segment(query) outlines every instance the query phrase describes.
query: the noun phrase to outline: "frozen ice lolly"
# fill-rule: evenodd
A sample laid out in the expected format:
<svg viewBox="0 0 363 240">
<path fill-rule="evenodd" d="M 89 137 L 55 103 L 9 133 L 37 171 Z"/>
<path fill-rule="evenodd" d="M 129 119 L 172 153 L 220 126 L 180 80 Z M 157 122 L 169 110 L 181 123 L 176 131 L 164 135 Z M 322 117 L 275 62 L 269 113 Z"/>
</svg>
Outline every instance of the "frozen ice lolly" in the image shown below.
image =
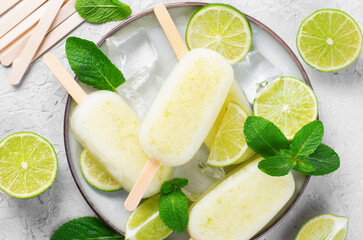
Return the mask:
<svg viewBox="0 0 363 240">
<path fill-rule="evenodd" d="M 178 63 L 169 76 L 158 93 L 140 126 L 139 136 L 140 144 L 144 151 L 151 157 L 156 159 L 162 163 L 169 166 L 176 166 L 181 165 L 189 161 L 194 155 L 200 147 L 207 135 L 218 115 L 230 89 L 232 83 L 234 79 L 233 70 L 230 63 L 221 55 L 214 51 L 206 49 L 196 49 L 187 53 L 182 60 Z"/>
<path fill-rule="evenodd" d="M 135 112 L 118 94 L 107 91 L 98 91 L 88 95 L 86 99 L 79 105 L 75 109 L 71 116 L 71 128 L 78 141 L 96 157 L 110 174 L 122 185 L 125 190 L 130 191 L 148 160 L 148 157 L 141 148 L 138 141 L 138 133 L 141 120 Z M 159 192 L 162 183 L 170 179 L 172 172 L 171 168 L 166 166 L 161 166 L 152 181 L 143 197 L 149 197 Z"/>
<path fill-rule="evenodd" d="M 53 55 L 46 54 L 44 57 L 45 62 L 59 80 L 79 105 L 75 109 L 72 114 L 70 122 L 72 131 L 79 142 L 94 155 L 114 178 L 122 185 L 125 190 L 130 191 L 148 160 L 148 156 L 144 153 L 139 144 L 138 139 L 138 131 L 141 120 L 131 107 L 128 106 L 122 98 L 118 94 L 107 91 L 97 91 L 88 95 L 84 93 L 80 87 L 55 58 Z M 172 167 L 162 166 L 158 171 L 155 177 L 144 194 L 144 197 L 149 197 L 158 193 L 163 182 L 169 180 L 172 174 Z"/>
<path fill-rule="evenodd" d="M 164 5 L 157 5 L 154 9 L 155 14 L 158 19 L 172 46 L 179 62 L 174 68 L 155 98 L 140 127 L 139 140 L 142 148 L 149 155 L 150 159 L 125 202 L 124 207 L 131 211 L 136 208 L 145 189 L 149 183 L 161 162 L 168 166 L 179 166 L 189 161 L 200 147 L 217 117 L 220 110 L 225 100 L 233 80 L 233 70 L 229 62 L 222 56 L 214 51 L 206 49 L 197 49 L 189 52 L 169 14 Z"/>
<path fill-rule="evenodd" d="M 295 184 L 294 179 L 291 173 L 282 177 L 272 177 L 260 171 L 257 166 L 259 161 L 263 158 L 258 157 L 253 160 L 243 164 L 224 178 L 199 200 L 192 205 L 190 209 L 188 231 L 193 239 L 200 240 L 211 240 L 215 239 L 236 240 L 247 240 L 251 238 L 273 219 L 291 197 L 295 188 Z"/>
</svg>

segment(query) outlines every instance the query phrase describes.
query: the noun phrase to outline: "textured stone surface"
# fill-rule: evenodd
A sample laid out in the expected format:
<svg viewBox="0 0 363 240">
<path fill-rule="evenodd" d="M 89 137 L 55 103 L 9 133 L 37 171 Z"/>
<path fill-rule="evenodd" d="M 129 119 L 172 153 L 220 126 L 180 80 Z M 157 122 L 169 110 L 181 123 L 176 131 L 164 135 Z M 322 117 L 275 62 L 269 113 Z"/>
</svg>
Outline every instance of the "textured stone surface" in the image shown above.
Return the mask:
<svg viewBox="0 0 363 240">
<path fill-rule="evenodd" d="M 33 66 L 26 80 L 18 87 L 12 86 L 6 81 L 11 69 L 0 67 L 0 135 L 1 139 L 14 132 L 25 131 L 35 132 L 47 138 L 54 146 L 59 158 L 59 169 L 57 178 L 53 186 L 39 197 L 25 200 L 14 199 L 0 192 L 0 240 L 12 240 L 49 239 L 53 231 L 65 222 L 77 217 L 94 215 L 77 189 L 69 170 L 64 151 L 62 126 L 66 92 L 53 78 L 41 61 L 37 61 Z M 363 55 L 351 66 L 336 73 L 320 73 L 304 64 L 318 98 L 319 102 L 320 117 L 325 126 L 325 143 L 333 147 L 341 157 L 341 168 L 336 172 L 327 176 L 313 178 L 301 200 L 285 219 L 276 228 L 260 239 L 277 240 L 293 239 L 301 225 L 311 217 L 324 213 L 332 213 L 350 217 L 348 239 L 361 239 L 362 234 L 363 192 L 363 162 L 361 158 L 363 152 Z M 277 33 L 297 53 L 295 39 L 298 27 L 304 18 L 317 9 L 328 8 L 337 8 L 348 12 L 363 27 L 363 2 L 359 0 L 237 0 L 224 1 L 233 5 L 264 23 Z M 85 23 L 71 34 L 96 42 L 117 23 L 97 25 Z M 159 0 L 124 0 L 130 4 L 135 14 L 158 3 L 174 2 L 170 0 L 163 1 Z M 64 39 L 51 50 L 66 66 Z"/>
</svg>

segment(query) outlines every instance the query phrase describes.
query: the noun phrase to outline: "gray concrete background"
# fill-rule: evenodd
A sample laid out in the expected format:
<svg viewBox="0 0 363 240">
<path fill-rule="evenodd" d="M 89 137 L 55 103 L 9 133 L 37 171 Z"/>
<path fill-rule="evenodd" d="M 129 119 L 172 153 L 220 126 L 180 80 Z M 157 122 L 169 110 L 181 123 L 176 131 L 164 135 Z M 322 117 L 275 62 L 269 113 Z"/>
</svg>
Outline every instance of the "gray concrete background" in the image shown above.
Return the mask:
<svg viewBox="0 0 363 240">
<path fill-rule="evenodd" d="M 18 87 L 12 86 L 6 81 L 11 69 L 0 66 L 0 139 L 18 131 L 32 131 L 44 136 L 54 145 L 59 158 L 59 168 L 56 181 L 50 189 L 36 198 L 21 200 L 9 197 L 0 191 L 0 240 L 12 240 L 49 239 L 52 233 L 62 224 L 74 218 L 94 215 L 79 192 L 70 173 L 66 160 L 63 143 L 63 116 L 67 94 L 46 68 L 41 61 L 36 61 L 25 81 Z M 355 240 L 362 238 L 363 206 L 363 163 L 362 159 L 363 147 L 363 55 L 357 61 L 347 68 L 333 73 L 320 73 L 303 64 L 309 76 L 319 101 L 320 119 L 324 122 L 325 130 L 324 142 L 334 148 L 341 157 L 341 167 L 337 172 L 323 177 L 313 177 L 304 195 L 290 214 L 275 228 L 261 239 L 272 240 L 286 240 L 293 239 L 301 225 L 311 217 L 324 213 L 332 213 L 350 217 L 348 239 Z M 335 8 L 347 11 L 363 28 L 363 1 L 357 0 L 232 0 L 228 1 L 217 1 L 231 4 L 264 23 L 274 31 L 297 53 L 295 39 L 298 28 L 303 19 L 316 10 L 324 8 Z M 85 23 L 71 34 L 97 42 L 100 38 L 118 23 L 111 23 L 97 25 Z M 123 1 L 130 5 L 135 13 L 153 6 L 157 3 L 168 3 L 173 1 L 147 0 Z M 50 50 L 66 65 L 64 46 L 65 39 Z"/>
</svg>

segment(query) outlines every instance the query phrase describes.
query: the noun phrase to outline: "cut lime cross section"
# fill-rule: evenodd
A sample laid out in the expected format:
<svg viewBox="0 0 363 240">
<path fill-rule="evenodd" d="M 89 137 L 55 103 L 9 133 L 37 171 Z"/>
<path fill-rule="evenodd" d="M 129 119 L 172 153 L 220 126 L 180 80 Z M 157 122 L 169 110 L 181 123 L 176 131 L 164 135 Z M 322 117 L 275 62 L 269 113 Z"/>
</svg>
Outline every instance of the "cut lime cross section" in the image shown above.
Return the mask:
<svg viewBox="0 0 363 240">
<path fill-rule="evenodd" d="M 243 14 L 238 9 L 226 4 L 209 4 L 199 9 L 191 18 L 188 24 L 186 35 L 186 42 L 189 48 L 189 49 L 202 48 L 207 48 L 215 51 L 221 54 L 233 64 L 242 60 L 249 51 L 252 43 L 252 33 L 250 25 L 248 21 Z"/>
<path fill-rule="evenodd" d="M 304 224 L 302 228 L 299 231 L 295 239 L 296 240 L 315 240 L 319 239 L 330 240 L 344 240 L 346 236 L 348 227 L 348 218 L 344 217 L 337 216 L 330 214 L 324 214 L 313 218 Z"/>
<path fill-rule="evenodd" d="M 129 217 L 126 223 L 126 233 L 125 231 L 126 240 L 161 240 L 167 238 L 172 232 L 163 222 L 160 217 L 159 212 L 159 203 L 160 193 L 148 199 L 141 204 Z"/>
<path fill-rule="evenodd" d="M 122 187 L 107 171 L 97 159 L 93 156 L 86 150 L 85 150 L 81 153 L 80 160 L 80 165 L 82 173 L 85 179 L 89 184 L 97 189 L 104 191 L 116 191 L 122 189 Z"/>
<path fill-rule="evenodd" d="M 239 163 L 244 161 L 250 158 L 255 154 L 247 145 L 243 132 L 244 128 L 244 124 L 248 115 L 244 109 L 240 106 L 234 102 L 230 102 L 228 106 L 228 110 L 224 116 L 221 124 L 219 129 L 217 133 L 208 158 L 207 164 L 212 166 L 221 167 Z"/>
<path fill-rule="evenodd" d="M 307 84 L 300 80 L 292 77 L 280 77 L 269 84 L 259 93 L 254 102 L 254 115 L 262 117 L 272 122 L 282 131 L 289 140 L 292 140 L 296 132 L 309 122 L 316 120 L 318 112 L 318 106 L 316 97 L 312 89 Z"/>
<path fill-rule="evenodd" d="M 54 181 L 57 173 L 58 163 L 56 154 L 51 144 L 44 138 L 36 134 L 28 132 L 22 132 L 13 134 L 7 137 L 0 142 L 0 189 L 11 196 L 18 198 L 27 198 L 34 197 L 40 194 L 50 187 Z"/>
<path fill-rule="evenodd" d="M 342 11 L 333 9 L 324 9 L 315 12 L 305 19 L 300 26 L 297 36 L 297 47 L 302 58 L 306 63 L 317 70 L 326 72 L 339 70 L 351 64 L 360 54 L 362 47 L 362 33 L 357 23 L 349 15 Z"/>
</svg>

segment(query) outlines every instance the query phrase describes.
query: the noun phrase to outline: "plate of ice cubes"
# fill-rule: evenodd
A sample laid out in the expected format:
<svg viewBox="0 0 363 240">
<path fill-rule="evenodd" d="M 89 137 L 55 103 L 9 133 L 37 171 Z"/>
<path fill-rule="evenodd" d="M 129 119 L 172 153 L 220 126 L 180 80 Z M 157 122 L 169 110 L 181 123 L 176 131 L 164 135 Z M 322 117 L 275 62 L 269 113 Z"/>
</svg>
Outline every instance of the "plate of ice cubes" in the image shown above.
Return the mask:
<svg viewBox="0 0 363 240">
<path fill-rule="evenodd" d="M 171 47 L 153 12 L 153 8 L 133 16 L 120 23 L 97 43 L 101 49 L 123 73 L 126 81 L 116 90 L 137 113 L 143 119 L 156 94 L 174 66 L 177 60 Z M 239 85 L 246 95 L 251 105 L 259 90 L 278 77 L 284 75 L 295 77 L 303 80 L 311 86 L 308 78 L 301 64 L 290 48 L 271 30 L 260 22 L 250 16 L 246 15 L 251 25 L 253 33 L 253 43 L 250 51 L 242 61 L 233 65 L 235 77 Z M 80 191 L 89 205 L 101 219 L 117 232 L 123 235 L 126 221 L 130 213 L 124 209 L 123 203 L 129 193 L 123 190 L 115 192 L 102 192 L 90 186 L 83 177 L 80 169 L 79 158 L 83 148 L 76 140 L 69 127 L 69 117 L 75 104 L 69 96 L 65 113 L 64 132 L 66 154 L 72 174 Z M 173 177 L 183 177 L 189 180 L 188 186 L 184 189 L 186 194 L 191 201 L 195 201 L 216 183 L 220 179 L 234 167 L 218 168 L 205 165 L 210 151 L 203 144 L 192 160 L 184 165 L 174 168 Z M 302 194 L 309 181 L 310 177 L 294 172 L 295 192 L 289 201 L 284 207 L 253 239 L 259 238 L 278 223 L 293 207 Z M 176 3 L 166 5 L 180 33 L 184 38 L 187 25 L 190 18 L 195 11 L 207 3 Z M 188 233 L 172 234 L 168 239 L 189 239 Z M 95 90 L 81 83 L 82 87 L 89 92 Z"/>
</svg>

